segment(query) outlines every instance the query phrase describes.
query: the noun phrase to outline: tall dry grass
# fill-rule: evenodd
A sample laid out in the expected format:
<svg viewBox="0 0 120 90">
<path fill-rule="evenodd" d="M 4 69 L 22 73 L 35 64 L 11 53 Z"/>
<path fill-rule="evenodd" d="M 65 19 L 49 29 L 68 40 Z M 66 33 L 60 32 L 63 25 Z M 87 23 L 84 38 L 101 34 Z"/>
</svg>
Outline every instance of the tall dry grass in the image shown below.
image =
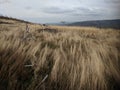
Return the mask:
<svg viewBox="0 0 120 90">
<path fill-rule="evenodd" d="M 51 26 L 48 28 L 58 30 L 58 32 L 57 33 L 45 31 L 39 31 L 42 29 L 41 26 L 33 27 L 30 33 L 25 33 L 23 28 L 22 26 L 20 31 L 18 27 L 16 30 L 8 30 L 9 28 L 8 27 L 6 32 L 6 30 L 0 30 L 0 89 L 3 90 L 119 90 L 120 88 L 120 39 L 120 31 L 108 30 L 103 30 L 92 28 L 79 28 L 75 29 L 75 26 L 73 29 L 69 30 L 69 28 Z M 24 34 L 26 35 L 24 38 Z"/>
</svg>

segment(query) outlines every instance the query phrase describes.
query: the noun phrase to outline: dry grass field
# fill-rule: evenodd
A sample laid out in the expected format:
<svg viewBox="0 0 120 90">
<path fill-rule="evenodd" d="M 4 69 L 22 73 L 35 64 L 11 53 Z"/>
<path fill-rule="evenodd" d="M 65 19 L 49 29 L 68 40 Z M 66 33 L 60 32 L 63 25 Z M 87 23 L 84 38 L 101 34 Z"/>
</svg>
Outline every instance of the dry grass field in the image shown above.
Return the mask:
<svg viewBox="0 0 120 90">
<path fill-rule="evenodd" d="M 46 27 L 41 25 L 35 24 L 29 24 L 30 32 L 26 32 L 26 24 L 18 21 L 1 19 L 1 21 L 12 22 L 12 24 L 0 24 L 0 90 L 120 90 L 120 30 L 104 29 L 100 29 L 92 27 L 78 27 L 58 26 L 50 26 Z"/>
</svg>

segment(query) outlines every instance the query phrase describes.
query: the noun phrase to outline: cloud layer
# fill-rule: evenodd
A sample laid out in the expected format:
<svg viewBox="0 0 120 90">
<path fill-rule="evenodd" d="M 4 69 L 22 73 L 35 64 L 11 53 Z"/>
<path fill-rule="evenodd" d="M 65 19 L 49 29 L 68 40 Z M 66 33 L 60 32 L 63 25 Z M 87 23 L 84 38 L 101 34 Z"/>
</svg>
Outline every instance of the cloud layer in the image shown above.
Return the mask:
<svg viewBox="0 0 120 90">
<path fill-rule="evenodd" d="M 108 19 L 120 19 L 120 9 L 119 11 L 120 4 L 120 0 L 9 0 L 0 0 L 0 13 L 4 15 L 15 17 L 32 21 L 37 22 L 59 22 L 62 20 L 70 22 L 77 21 L 91 20 Z"/>
</svg>

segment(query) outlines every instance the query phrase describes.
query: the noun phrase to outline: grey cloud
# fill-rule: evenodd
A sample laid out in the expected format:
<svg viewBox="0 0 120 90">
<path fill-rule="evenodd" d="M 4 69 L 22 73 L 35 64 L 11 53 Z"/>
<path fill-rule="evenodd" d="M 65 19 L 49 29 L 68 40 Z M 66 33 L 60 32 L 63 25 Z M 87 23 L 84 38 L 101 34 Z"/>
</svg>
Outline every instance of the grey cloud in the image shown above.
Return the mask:
<svg viewBox="0 0 120 90">
<path fill-rule="evenodd" d="M 0 0 L 0 4 L 10 3 L 10 0 Z"/>
<path fill-rule="evenodd" d="M 72 16 L 79 17 L 80 16 L 93 17 L 99 17 L 103 15 L 104 15 L 105 10 L 104 12 L 104 10 L 96 9 L 92 9 L 85 7 L 74 7 L 70 9 L 69 7 L 69 9 L 65 9 L 58 7 L 48 7 L 50 8 L 45 8 L 44 7 L 43 12 L 51 14 L 62 14 Z"/>
<path fill-rule="evenodd" d="M 75 12 L 71 14 L 74 16 L 100 16 L 101 13 L 104 13 L 97 10 L 99 9 L 93 9 L 82 7 L 77 7 L 79 8 L 74 8 Z"/>
<path fill-rule="evenodd" d="M 81 7 L 77 7 L 79 8 L 74 8 L 74 10 L 78 11 L 76 12 L 85 13 L 92 13 L 92 12 L 89 8 Z"/>
<path fill-rule="evenodd" d="M 117 9 L 120 8 L 120 0 L 105 0 L 105 4 L 106 3 L 110 6 Z"/>
<path fill-rule="evenodd" d="M 120 5 L 120 0 L 105 0 L 106 2 L 109 6 L 108 10 L 109 8 L 109 11 L 114 12 L 114 14 L 120 15 L 120 9 L 119 11 Z"/>
<path fill-rule="evenodd" d="M 107 11 L 100 9 L 96 8 L 98 9 L 94 8 L 80 7 L 77 8 L 73 8 L 75 9 L 75 12 L 70 14 L 71 17 L 74 17 L 74 20 L 92 20 L 101 19 L 105 17 L 105 16 L 109 16 L 104 13 Z"/>
<path fill-rule="evenodd" d="M 120 0 L 104 0 L 105 2 L 110 3 L 120 3 Z"/>
<path fill-rule="evenodd" d="M 26 10 L 31 10 L 33 8 L 30 6 L 25 7 Z"/>
<path fill-rule="evenodd" d="M 71 13 L 75 11 L 71 9 L 65 9 L 57 7 L 48 7 L 50 8 L 45 8 L 44 7 L 43 12 L 53 14 L 62 14 Z"/>
<path fill-rule="evenodd" d="M 0 12 L 0 16 L 4 16 L 1 14 Z"/>
<path fill-rule="evenodd" d="M 79 14 L 77 13 L 82 14 L 92 14 L 96 13 L 96 12 L 88 8 L 82 7 L 75 7 L 66 9 L 64 8 L 65 9 L 58 7 L 50 7 L 48 8 L 43 8 L 43 12 L 53 14 L 76 14 L 74 13 Z"/>
<path fill-rule="evenodd" d="M 79 13 L 74 13 L 70 15 L 77 16 L 83 16 L 88 17 L 86 16 L 90 17 L 94 17 L 103 16 L 103 14 L 93 13 L 87 13 L 89 14 L 83 13 L 85 14 Z"/>
</svg>

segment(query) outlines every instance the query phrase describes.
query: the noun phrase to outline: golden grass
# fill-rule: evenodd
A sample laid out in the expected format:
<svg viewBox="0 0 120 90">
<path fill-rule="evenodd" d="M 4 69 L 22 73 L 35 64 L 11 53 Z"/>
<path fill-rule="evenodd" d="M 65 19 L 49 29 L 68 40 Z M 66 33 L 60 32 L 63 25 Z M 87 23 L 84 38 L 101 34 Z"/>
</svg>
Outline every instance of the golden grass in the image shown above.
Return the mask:
<svg viewBox="0 0 120 90">
<path fill-rule="evenodd" d="M 21 23 L 21 24 L 16 25 L 15 23 L 16 27 L 11 27 L 7 25 L 1 25 L 0 32 L 0 89 L 3 90 L 119 90 L 120 88 L 120 39 L 120 31 L 116 30 L 109 29 L 107 30 L 95 28 L 77 27 L 71 27 L 49 26 L 50 30 L 54 29 L 59 31 L 55 33 L 48 30 L 40 31 L 43 29 L 41 25 L 30 25 L 31 30 L 30 33 L 26 33 L 24 29 L 25 29 L 25 25 Z"/>
</svg>

